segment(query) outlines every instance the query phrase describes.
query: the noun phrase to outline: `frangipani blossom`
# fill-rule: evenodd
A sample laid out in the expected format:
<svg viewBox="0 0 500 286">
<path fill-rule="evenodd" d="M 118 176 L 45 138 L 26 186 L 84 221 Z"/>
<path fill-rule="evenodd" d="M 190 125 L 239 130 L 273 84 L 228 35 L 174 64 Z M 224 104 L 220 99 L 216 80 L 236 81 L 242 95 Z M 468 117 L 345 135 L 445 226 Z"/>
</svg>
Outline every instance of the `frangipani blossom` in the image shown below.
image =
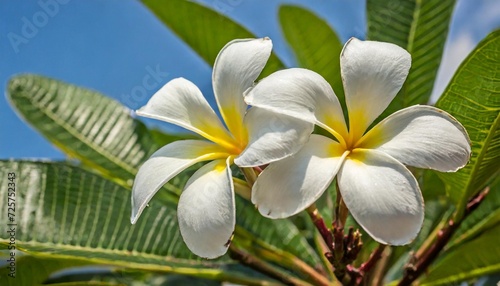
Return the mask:
<svg viewBox="0 0 500 286">
<path fill-rule="evenodd" d="M 387 107 L 401 88 L 408 74 L 411 64 L 410 54 L 403 49 L 393 44 L 369 41 L 362 41 L 352 38 L 346 44 L 341 54 L 341 70 L 348 112 L 349 128 L 345 122 L 341 106 L 330 85 L 319 75 L 311 71 L 302 69 L 290 69 L 277 72 L 264 79 L 245 94 L 245 101 L 249 104 L 317 124 L 332 134 L 335 140 L 319 135 L 311 135 L 309 142 L 295 155 L 270 165 L 261 173 L 253 187 L 252 201 L 263 215 L 272 218 L 284 218 L 302 211 L 318 199 L 336 176 L 340 192 L 345 204 L 356 221 L 377 241 L 385 244 L 402 245 L 412 241 L 421 228 L 424 216 L 424 203 L 417 181 L 405 165 L 448 172 L 456 171 L 468 162 L 471 152 L 469 138 L 463 126 L 447 113 L 431 106 L 414 106 L 403 109 L 391 115 L 367 131 L 368 127 Z"/>
<path fill-rule="evenodd" d="M 302 145 L 306 143 L 314 125 L 285 115 L 277 115 L 264 109 L 254 108 L 247 110 L 247 106 L 243 100 L 243 92 L 252 86 L 265 65 L 271 53 L 272 43 L 269 38 L 232 41 L 223 48 L 215 61 L 212 80 L 216 101 L 227 129 L 195 85 L 186 79 L 178 78 L 169 82 L 156 93 L 145 106 L 137 111 L 138 115 L 161 120 L 178 125 L 199 134 L 207 140 L 182 140 L 171 143 L 156 151 L 141 167 L 135 179 L 132 192 L 132 211 L 131 222 L 135 223 L 147 204 L 158 190 L 172 178 L 193 164 L 204 161 L 212 161 L 202 167 L 188 180 L 178 203 L 178 218 L 181 234 L 189 249 L 199 257 L 214 258 L 222 255 L 227 251 L 235 226 L 235 209 L 234 188 L 230 166 L 234 163 L 240 167 L 250 167 L 262 165 L 287 157 L 299 150 Z"/>
</svg>

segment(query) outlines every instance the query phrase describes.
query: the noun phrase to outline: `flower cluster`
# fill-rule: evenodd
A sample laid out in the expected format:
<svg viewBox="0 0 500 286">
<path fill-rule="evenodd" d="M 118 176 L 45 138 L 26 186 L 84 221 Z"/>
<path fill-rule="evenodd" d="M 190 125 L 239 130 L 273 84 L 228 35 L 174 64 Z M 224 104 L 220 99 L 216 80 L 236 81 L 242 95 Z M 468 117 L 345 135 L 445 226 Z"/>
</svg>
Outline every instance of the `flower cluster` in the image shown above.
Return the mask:
<svg viewBox="0 0 500 286">
<path fill-rule="evenodd" d="M 188 167 L 203 161 L 212 161 L 199 169 L 186 183 L 178 204 L 178 217 L 181 234 L 191 252 L 203 257 L 214 258 L 222 255 L 227 251 L 235 226 L 234 187 L 230 165 L 234 164 L 243 169 L 269 164 L 253 184 L 251 199 L 262 215 L 272 218 L 285 218 L 301 212 L 315 202 L 336 177 L 343 201 L 354 218 L 375 240 L 385 244 L 399 245 L 411 242 L 420 230 L 423 221 L 424 205 L 418 183 L 406 166 L 411 166 L 449 172 L 463 167 L 469 159 L 471 150 L 466 130 L 450 114 L 430 106 L 412 106 L 396 112 L 369 128 L 394 98 L 404 83 L 411 65 L 411 58 L 408 52 L 393 44 L 352 39 L 346 43 L 341 55 L 341 71 L 348 114 L 346 118 L 334 91 L 322 76 L 310 70 L 295 68 L 278 71 L 253 85 L 269 58 L 272 48 L 271 39 L 233 40 L 223 48 L 215 61 L 212 80 L 215 97 L 224 124 L 218 117 L 194 84 L 182 78 L 174 79 L 161 88 L 137 114 L 175 124 L 197 133 L 207 140 L 182 140 L 166 145 L 151 156 L 140 169 L 134 182 L 132 194 L 132 223 L 136 222 L 139 216 L 154 195 L 165 183 Z M 330 133 L 330 137 L 312 134 L 314 125 L 318 125 Z"/>
</svg>

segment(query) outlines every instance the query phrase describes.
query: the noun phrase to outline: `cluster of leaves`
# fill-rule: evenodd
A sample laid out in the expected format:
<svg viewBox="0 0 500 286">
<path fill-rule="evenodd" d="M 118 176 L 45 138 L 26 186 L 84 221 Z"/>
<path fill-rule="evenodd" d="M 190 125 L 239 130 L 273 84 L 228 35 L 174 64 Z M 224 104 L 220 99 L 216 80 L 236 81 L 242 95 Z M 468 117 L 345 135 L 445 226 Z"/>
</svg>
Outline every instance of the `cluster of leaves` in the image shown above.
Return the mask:
<svg viewBox="0 0 500 286">
<path fill-rule="evenodd" d="M 0 180 L 6 180 L 9 173 L 16 173 L 16 217 L 18 226 L 16 236 L 17 258 L 16 279 L 7 279 L 9 266 L 0 264 L 0 279 L 7 285 L 34 285 L 47 281 L 50 275 L 70 267 L 105 265 L 109 279 L 98 278 L 94 282 L 99 285 L 115 285 L 132 280 L 194 283 L 200 279 L 206 279 L 254 285 L 271 285 L 279 282 L 240 264 L 226 256 L 213 261 L 202 260 L 191 254 L 182 241 L 178 228 L 175 209 L 180 192 L 189 175 L 189 170 L 170 181 L 157 195 L 136 225 L 129 223 L 131 183 L 139 167 L 156 149 L 180 137 L 148 129 L 144 124 L 130 116 L 130 111 L 119 103 L 96 92 L 36 75 L 20 75 L 11 79 L 7 93 L 11 104 L 26 121 L 75 161 L 49 162 L 20 160 L 0 161 Z M 422 285 L 437 285 L 453 283 L 500 272 L 500 180 L 496 179 L 500 171 L 500 32 L 496 31 L 483 40 L 462 64 L 436 105 L 456 117 L 468 130 L 472 143 L 473 154 L 469 164 L 457 173 L 439 174 L 432 171 L 416 171 L 426 202 L 426 219 L 419 237 L 410 246 L 390 248 L 376 272 L 379 283 L 395 283 L 402 278 L 412 253 L 425 252 L 438 238 L 438 232 L 450 219 L 460 223 L 445 246 L 419 281 Z M 388 109 L 387 114 L 412 104 L 425 104 L 429 99 L 440 62 L 455 1 L 424 0 L 400 1 L 367 0 L 368 27 L 367 39 L 394 42 L 409 51 L 413 60 L 412 68 L 404 87 Z M 290 220 L 269 220 L 262 217 L 247 200 L 237 197 L 237 225 L 234 242 L 242 250 L 261 259 L 263 264 L 275 273 L 288 276 L 298 284 L 315 284 L 308 272 L 315 271 L 334 279 L 325 261 L 311 223 L 303 223 L 300 217 Z M 195 3 L 182 0 L 161 1 L 145 0 L 144 4 L 164 23 L 208 63 L 212 65 L 219 50 L 231 39 L 256 37 L 244 27 L 208 8 Z M 342 102 L 343 93 L 339 70 L 339 57 L 342 45 L 336 34 L 326 22 L 307 10 L 296 6 L 282 6 L 278 13 L 285 38 L 294 52 L 300 66 L 321 73 L 332 86 Z M 478 208 L 469 213 L 466 207 L 468 201 L 487 186 L 490 191 Z M 355 264 L 360 266 L 377 244 L 364 234 L 364 247 Z M 263 72 L 264 76 L 285 66 L 274 54 Z M 0 254 L 8 256 L 9 234 L 3 231 L 0 235 Z M 7 183 L 0 184 L 0 201 L 5 201 L 8 195 Z M 7 203 L 1 203 L 0 213 L 7 214 Z M 334 200 L 332 190 L 325 200 Z M 326 203 L 322 211 L 332 213 Z M 7 225 L 6 216 L 2 216 L 2 225 Z M 94 273 L 92 266 L 85 273 Z"/>
</svg>

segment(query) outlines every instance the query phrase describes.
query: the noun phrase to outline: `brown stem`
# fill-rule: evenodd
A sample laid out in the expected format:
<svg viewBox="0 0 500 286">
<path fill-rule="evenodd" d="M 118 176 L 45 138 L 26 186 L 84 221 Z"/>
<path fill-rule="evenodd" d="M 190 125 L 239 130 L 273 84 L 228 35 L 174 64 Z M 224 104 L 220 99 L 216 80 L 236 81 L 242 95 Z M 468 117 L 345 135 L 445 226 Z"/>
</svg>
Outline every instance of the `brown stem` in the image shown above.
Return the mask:
<svg viewBox="0 0 500 286">
<path fill-rule="evenodd" d="M 331 232 L 326 225 L 323 218 L 322 217 L 315 205 L 313 204 L 306 210 L 309 215 L 310 216 L 313 223 L 315 225 L 326 244 L 329 250 L 332 252 L 334 251 L 334 240 L 333 236 Z"/>
<path fill-rule="evenodd" d="M 384 277 L 386 272 L 389 265 L 389 262 L 391 258 L 392 250 L 390 247 L 386 247 L 386 248 L 381 258 L 374 269 L 369 273 L 369 277 L 371 285 L 376 286 L 382 286 L 384 281 Z"/>
<path fill-rule="evenodd" d="M 272 266 L 264 261 L 242 250 L 231 244 L 229 248 L 229 253 L 231 258 L 235 260 L 239 261 L 243 264 L 257 271 L 265 274 L 277 280 L 286 285 L 310 285 L 310 284 L 302 280 L 293 277 L 276 269 Z M 317 284 L 320 285 L 329 285 L 327 284 Z"/>
<path fill-rule="evenodd" d="M 359 267 L 360 272 L 365 273 L 369 272 L 375 265 L 380 259 L 382 256 L 382 254 L 386 247 L 387 246 L 383 244 L 379 244 L 379 245 L 372 253 L 370 257 L 366 262 L 362 264 L 360 268 Z"/>
<path fill-rule="evenodd" d="M 347 267 L 347 271 L 352 279 L 350 284 L 355 285 L 361 285 L 366 276 L 372 269 L 382 257 L 382 255 L 386 247 L 387 246 L 383 244 L 379 244 L 379 245 L 371 254 L 368 260 L 361 265 L 358 269 L 349 264 Z"/>
<path fill-rule="evenodd" d="M 300 259 L 293 257 L 292 258 L 284 257 L 284 255 L 272 251 L 268 249 L 260 248 L 255 248 L 256 254 L 261 257 L 265 257 L 269 261 L 277 263 L 280 263 L 290 269 L 302 274 L 307 280 L 311 282 L 315 285 L 329 285 L 329 282 L 326 277 L 322 275 L 313 268 Z"/>
<path fill-rule="evenodd" d="M 464 216 L 457 223 L 452 220 L 449 220 L 447 225 L 438 232 L 435 242 L 429 248 L 424 251 L 419 251 L 416 253 L 422 253 L 422 255 L 418 257 L 414 257 L 415 262 L 414 265 L 408 265 L 402 279 L 397 285 L 409 285 L 419 277 L 434 260 L 449 241 L 455 231 L 469 214 L 478 207 L 488 193 L 489 191 L 489 187 L 487 187 L 475 197 L 468 202 Z"/>
</svg>

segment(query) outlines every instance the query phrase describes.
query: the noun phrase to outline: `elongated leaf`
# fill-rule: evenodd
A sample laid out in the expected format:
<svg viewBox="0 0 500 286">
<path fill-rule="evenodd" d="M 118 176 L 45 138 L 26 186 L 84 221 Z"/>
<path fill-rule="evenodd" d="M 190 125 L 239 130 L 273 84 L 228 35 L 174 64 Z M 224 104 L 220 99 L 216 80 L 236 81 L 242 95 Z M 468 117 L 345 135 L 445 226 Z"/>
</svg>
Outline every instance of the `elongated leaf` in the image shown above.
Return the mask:
<svg viewBox="0 0 500 286">
<path fill-rule="evenodd" d="M 461 224 L 455 233 L 451 241 L 447 246 L 446 251 L 452 251 L 452 249 L 480 235 L 489 229 L 500 225 L 500 184 L 498 183 L 492 187 L 484 200 L 477 209 L 472 212 Z"/>
<path fill-rule="evenodd" d="M 128 189 L 77 167 L 61 163 L 28 162 L 24 161 L 17 162 L 1 161 L 0 166 L 2 183 L 0 187 L 1 201 L 0 209 L 2 213 L 7 213 L 8 186 L 5 180 L 7 173 L 15 173 L 16 192 L 15 201 L 16 244 L 19 248 L 34 252 L 50 251 L 56 254 L 73 256 L 77 258 L 91 257 L 98 260 L 115 260 L 133 263 L 149 263 L 159 265 L 196 265 L 200 263 L 183 244 L 178 230 L 174 207 L 150 207 L 155 210 L 144 215 L 136 225 L 131 225 L 129 219 L 130 198 Z M 0 237 L 2 242 L 7 243 L 9 238 L 7 233 L 1 232 Z M 7 224 L 7 216 L 2 216 L 2 223 Z"/>
<path fill-rule="evenodd" d="M 131 111 L 116 101 L 97 92 L 58 81 L 41 76 L 28 74 L 13 77 L 9 83 L 7 95 L 11 103 L 22 117 L 46 138 L 68 155 L 81 161 L 87 166 L 124 185 L 130 185 L 140 165 L 155 151 L 162 145 L 155 143 L 154 136 L 151 132 L 147 130 L 144 124 L 130 116 Z M 176 201 L 171 192 L 176 193 L 181 192 L 176 185 L 169 183 L 164 186 L 169 192 L 162 192 L 160 196 L 167 201 Z M 176 136 L 169 138 L 175 140 Z"/>
<path fill-rule="evenodd" d="M 500 236 L 500 225 L 486 232 L 481 236 L 463 245 L 452 252 L 445 255 L 434 264 L 429 270 L 428 275 L 422 279 L 422 285 L 448 285 L 468 279 L 498 272 L 500 271 L 500 245 L 497 240 Z"/>
<path fill-rule="evenodd" d="M 168 27 L 180 38 L 184 41 L 203 59 L 210 65 L 213 66 L 217 55 L 223 46 L 234 39 L 253 38 L 257 37 L 244 27 L 225 16 L 211 9 L 194 2 L 182 0 L 144 0 L 143 3 Z M 273 54 L 269 60 L 262 74 L 263 77 L 283 67 L 283 65 L 277 57 Z"/>
<path fill-rule="evenodd" d="M 292 48 L 298 61 L 299 66 L 312 70 L 322 75 L 332 86 L 341 103 L 344 104 L 344 95 L 342 81 L 340 75 L 340 53 L 342 49 L 342 45 L 335 31 L 329 26 L 327 22 L 308 10 L 297 6 L 284 5 L 279 8 L 279 16 L 281 27 L 287 41 Z"/>
<path fill-rule="evenodd" d="M 220 267 L 228 263 L 227 258 L 209 261 L 198 259 L 188 250 L 180 236 L 174 207 L 161 207 L 151 206 L 152 211 L 144 214 L 135 226 L 129 223 L 130 196 L 128 191 L 119 185 L 79 168 L 60 163 L 26 162 L 4 162 L 0 163 L 0 173 L 2 180 L 0 188 L 0 212 L 6 214 L 11 210 L 7 210 L 8 185 L 4 179 L 8 177 L 8 173 L 16 173 L 15 216 L 1 216 L 0 224 L 7 225 L 7 218 L 14 217 L 9 223 L 16 223 L 16 248 L 33 255 L 46 255 L 50 253 L 52 258 L 77 259 L 91 263 L 105 264 L 131 269 L 183 274 L 207 278 L 232 281 L 237 283 L 262 282 L 262 280 L 245 277 L 240 274 L 227 271 Z M 0 235 L 0 245 L 9 245 L 10 234 L 3 231 Z"/>
<path fill-rule="evenodd" d="M 16 223 L 20 226 L 16 230 L 16 246 L 20 249 L 34 255 L 45 255 L 50 252 L 52 257 L 60 258 L 81 259 L 93 263 L 112 265 L 139 270 L 169 272 L 212 279 L 224 279 L 248 283 L 249 279 L 220 267 L 228 264 L 227 255 L 217 260 L 205 261 L 194 256 L 186 247 L 179 233 L 176 215 L 176 205 L 160 206 L 153 204 L 145 211 L 136 225 L 131 225 L 129 221 L 130 196 L 128 189 L 80 168 L 60 163 L 26 162 L 0 162 L 0 178 L 7 178 L 9 173 L 16 173 Z M 256 239 L 278 250 L 284 249 L 314 265 L 318 259 L 313 252 L 307 242 L 290 222 L 269 220 L 262 217 L 248 202 L 238 199 L 238 222 Z M 8 184 L 3 180 L 0 189 L 0 211 L 7 213 Z M 9 245 L 9 233 L 0 233 L 0 245 Z M 7 216 L 3 216 L 0 223 L 7 225 Z M 244 240 L 248 237 L 237 237 Z"/>
<path fill-rule="evenodd" d="M 170 140 L 174 140 L 178 137 L 149 131 L 139 122 L 130 117 L 127 110 L 118 103 L 99 94 L 38 76 L 24 76 L 14 78 L 10 85 L 10 96 L 12 101 L 29 121 L 46 136 L 69 153 L 101 171 L 123 180 L 133 178 L 140 163 L 146 159 L 145 155 L 155 150 L 153 139 L 166 143 Z M 242 217 L 241 223 L 244 228 L 279 249 L 283 248 L 311 262 L 317 261 L 307 242 L 289 221 L 265 221 L 250 204 L 241 203 Z M 167 187 L 172 197 L 165 197 L 167 192 L 160 191 L 151 203 L 152 206 L 160 202 L 168 204 L 172 209 L 176 209 L 175 203 L 179 194 L 187 179 L 194 170 L 193 167 L 170 181 Z M 293 244 L 285 244 L 286 240 L 280 238 L 289 238 L 293 239 Z M 152 209 L 145 212 L 152 216 L 156 216 L 156 212 Z M 123 210 L 128 215 L 130 205 L 126 205 Z M 109 112 L 99 112 L 107 105 Z M 117 114 L 109 120 L 109 116 L 114 114 L 113 109 Z M 86 125 L 83 119 L 93 122 Z M 110 125 L 110 121 L 120 123 Z M 128 189 L 131 184 L 123 184 Z M 122 134 L 126 134 L 127 138 L 123 138 Z M 129 152 L 125 150 L 136 150 Z"/>
<path fill-rule="evenodd" d="M 250 241 L 257 239 L 272 247 L 289 253 L 303 260 L 311 266 L 319 266 L 321 263 L 318 256 L 301 233 L 299 231 L 289 220 L 271 220 L 260 215 L 258 213 L 254 205 L 238 197 L 237 200 L 237 224 L 243 227 L 248 232 L 253 234 L 254 239 L 250 238 Z"/>
<path fill-rule="evenodd" d="M 152 137 L 143 124 L 130 116 L 130 111 L 118 102 L 93 91 L 41 76 L 28 74 L 13 77 L 9 82 L 8 95 L 11 103 L 22 117 L 39 131 L 50 141 L 70 156 L 81 160 L 104 173 L 113 174 L 125 179 L 132 178 L 137 171 L 138 166 L 154 151 L 159 147 L 154 142 Z"/>
<path fill-rule="evenodd" d="M 17 258 L 16 256 L 15 278 L 9 276 L 12 270 L 7 267 L 0 267 L 0 281 L 2 281 L 2 285 L 10 285 L 14 286 L 19 285 L 39 285 L 46 281 L 52 273 L 67 268 L 74 267 L 78 267 L 91 264 L 90 262 L 81 260 L 69 259 L 59 259 L 47 256 L 43 258 L 40 258 L 28 255 L 19 255 L 19 251 Z M 3 256 L 1 260 L 5 260 Z"/>
<path fill-rule="evenodd" d="M 457 203 L 459 213 L 463 210 L 468 199 L 488 184 L 491 178 L 499 174 L 500 168 L 500 95 L 500 40 L 500 30 L 492 33 L 478 45 L 462 64 L 452 79 L 445 92 L 436 105 L 451 114 L 461 122 L 468 131 L 472 144 L 472 156 L 468 166 L 455 173 L 439 173 L 446 184 L 450 199 Z"/>
<path fill-rule="evenodd" d="M 407 50 L 412 56 L 412 66 L 408 77 L 401 91 L 391 104 L 384 114 L 388 115 L 399 109 L 410 105 L 427 103 L 432 91 L 434 83 L 442 56 L 452 14 L 455 3 L 455 0 L 417 0 L 401 1 L 367 0 L 368 29 L 367 38 L 371 40 L 391 42 Z"/>
</svg>

